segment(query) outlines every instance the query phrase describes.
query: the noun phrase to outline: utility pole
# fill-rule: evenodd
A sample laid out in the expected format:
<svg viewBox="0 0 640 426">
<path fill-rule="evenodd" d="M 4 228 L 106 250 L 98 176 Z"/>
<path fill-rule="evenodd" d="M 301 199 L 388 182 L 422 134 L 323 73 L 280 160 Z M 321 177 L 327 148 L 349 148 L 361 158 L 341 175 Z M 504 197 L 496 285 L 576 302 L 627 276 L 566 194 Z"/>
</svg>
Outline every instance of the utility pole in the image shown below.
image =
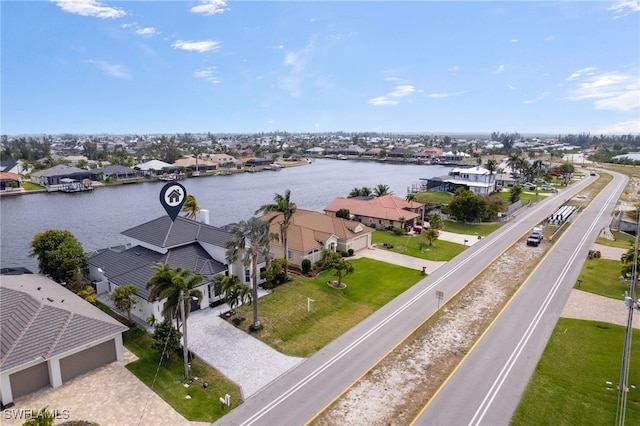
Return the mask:
<svg viewBox="0 0 640 426">
<path fill-rule="evenodd" d="M 189 378 L 188 353 L 187 340 L 187 331 L 185 309 L 184 294 L 181 290 L 179 299 L 181 315 L 181 319 L 183 326 L 183 347 L 184 369 L 184 378 L 187 379 Z"/>
<path fill-rule="evenodd" d="M 419 248 L 421 252 L 423 248 L 423 235 L 425 231 L 425 217 L 426 203 L 423 203 L 422 214 L 422 228 L 420 234 L 420 239 Z"/>
</svg>

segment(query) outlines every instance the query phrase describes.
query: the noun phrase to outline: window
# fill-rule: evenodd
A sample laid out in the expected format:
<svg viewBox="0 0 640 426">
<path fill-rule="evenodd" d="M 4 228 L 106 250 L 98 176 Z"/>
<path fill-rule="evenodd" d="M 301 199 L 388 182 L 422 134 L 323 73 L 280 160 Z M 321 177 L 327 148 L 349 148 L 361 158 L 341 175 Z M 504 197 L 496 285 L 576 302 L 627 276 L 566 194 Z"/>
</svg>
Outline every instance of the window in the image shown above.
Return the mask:
<svg viewBox="0 0 640 426">
<path fill-rule="evenodd" d="M 249 269 L 245 269 L 245 283 L 251 282 L 250 281 L 250 271 Z"/>
</svg>

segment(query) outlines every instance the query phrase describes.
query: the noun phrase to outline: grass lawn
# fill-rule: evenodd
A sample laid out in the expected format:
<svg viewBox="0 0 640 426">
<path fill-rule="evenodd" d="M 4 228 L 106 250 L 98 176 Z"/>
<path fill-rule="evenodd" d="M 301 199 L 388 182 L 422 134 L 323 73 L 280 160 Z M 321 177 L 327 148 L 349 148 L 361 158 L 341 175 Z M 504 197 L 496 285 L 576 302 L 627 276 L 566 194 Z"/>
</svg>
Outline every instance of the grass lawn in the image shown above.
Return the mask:
<svg viewBox="0 0 640 426">
<path fill-rule="evenodd" d="M 415 194 L 415 201 L 421 203 L 445 204 L 449 204 L 449 202 L 453 199 L 453 195 L 449 193 L 445 192 L 435 191 L 426 191 Z"/>
<path fill-rule="evenodd" d="M 604 323 L 560 318 L 531 380 L 511 421 L 511 426 L 528 425 L 607 425 L 615 423 L 618 391 L 616 387 L 620 377 L 621 362 L 625 331 L 625 327 Z M 628 382 L 630 386 L 627 401 L 625 425 L 640 424 L 640 369 L 637 364 L 640 359 L 640 345 L 632 345 L 630 366 Z M 640 339 L 640 331 L 634 330 L 633 341 Z"/>
<path fill-rule="evenodd" d="M 601 259 L 595 259 L 586 259 L 578 279 L 582 281 L 579 287 L 577 282 L 574 287 L 584 291 L 612 298 L 618 299 L 622 301 L 625 291 L 628 290 L 627 282 L 621 282 L 619 278 L 621 274 L 622 263 L 617 260 Z"/>
<path fill-rule="evenodd" d="M 448 232 L 471 235 L 475 235 L 486 236 L 490 234 L 502 226 L 502 223 L 484 223 L 464 224 L 457 222 L 449 220 L 443 220 L 443 230 Z"/>
<path fill-rule="evenodd" d="M 400 236 L 384 231 L 375 231 L 372 235 L 372 244 L 378 244 L 385 243 L 393 245 L 391 251 L 415 257 L 433 261 L 449 261 L 465 249 L 463 245 L 447 241 L 435 240 L 430 247 L 428 241 L 424 236 L 422 239 L 422 250 L 420 250 L 420 235 L 404 235 Z"/>
<path fill-rule="evenodd" d="M 25 181 L 23 182 L 22 183 L 22 188 L 26 191 L 38 190 L 42 190 L 46 188 L 44 187 L 39 185 L 31 182 Z"/>
<path fill-rule="evenodd" d="M 326 271 L 313 278 L 305 278 L 291 275 L 292 281 L 274 289 L 272 293 L 259 299 L 259 318 L 263 326 L 262 330 L 250 333 L 283 353 L 294 356 L 307 357 L 316 352 L 346 332 L 365 318 L 419 281 L 423 277 L 418 271 L 365 258 L 350 260 L 354 267 L 354 272 L 341 280 L 348 286 L 341 290 L 330 287 L 326 282 L 336 279 L 332 271 Z M 240 324 L 246 331 L 251 323 L 251 306 L 243 306 L 241 313 L 246 319 Z"/>
<path fill-rule="evenodd" d="M 124 345 L 140 359 L 126 365 L 127 368 L 163 399 L 188 420 L 212 422 L 220 418 L 227 413 L 230 409 L 223 409 L 218 398 L 228 393 L 231 397 L 231 409 L 237 406 L 242 402 L 239 388 L 219 373 L 198 359 L 191 360 L 190 377 L 198 377 L 199 381 L 195 381 L 187 387 L 183 385 L 184 366 L 182 357 L 177 354 L 173 355 L 171 359 L 163 361 L 158 370 L 160 354 L 151 347 L 153 340 L 150 334 L 138 328 L 132 328 L 124 334 Z M 209 387 L 205 389 L 201 384 L 205 381 L 209 383 Z M 190 395 L 191 399 L 186 399 L 186 395 Z"/>
<path fill-rule="evenodd" d="M 614 236 L 615 240 L 610 240 L 603 238 L 599 236 L 596 240 L 596 243 L 608 246 L 622 248 L 627 249 L 631 248 L 634 243 L 635 245 L 635 237 L 632 235 L 617 231 L 611 231 Z"/>
</svg>

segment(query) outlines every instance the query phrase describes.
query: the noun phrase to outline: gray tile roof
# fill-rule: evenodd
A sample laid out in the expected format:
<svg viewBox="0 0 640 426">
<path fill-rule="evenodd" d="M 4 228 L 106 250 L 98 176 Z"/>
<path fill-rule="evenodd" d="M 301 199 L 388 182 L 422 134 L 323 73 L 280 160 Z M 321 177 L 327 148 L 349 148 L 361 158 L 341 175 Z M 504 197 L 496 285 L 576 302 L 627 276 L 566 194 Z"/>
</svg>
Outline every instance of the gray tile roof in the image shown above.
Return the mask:
<svg viewBox="0 0 640 426">
<path fill-rule="evenodd" d="M 167 215 L 129 229 L 122 232 L 122 235 L 147 243 L 160 248 L 168 248 L 175 247 L 198 241 L 221 247 L 223 247 L 228 240 L 232 238 L 230 234 L 223 229 L 180 216 L 179 215 L 173 223 Z"/>
<path fill-rule="evenodd" d="M 81 348 L 96 341 L 113 336 L 128 329 L 123 325 L 84 300 L 48 278 L 38 274 L 25 274 L 23 275 L 2 275 L 0 284 L 0 371 L 13 368 L 40 358 L 45 360 L 76 348 Z"/>
<path fill-rule="evenodd" d="M 198 243 L 192 243 L 171 249 L 165 254 L 159 253 L 141 246 L 136 246 L 123 251 L 104 250 L 93 255 L 87 260 L 88 264 L 103 270 L 106 277 L 113 283 L 120 286 L 134 285 L 138 288 L 136 295 L 148 301 L 150 292 L 145 285 L 154 274 L 153 265 L 161 265 L 167 262 L 172 269 L 179 267 L 190 270 L 204 277 L 203 284 L 211 280 L 212 276 L 228 269 L 225 265 L 211 257 Z"/>
</svg>

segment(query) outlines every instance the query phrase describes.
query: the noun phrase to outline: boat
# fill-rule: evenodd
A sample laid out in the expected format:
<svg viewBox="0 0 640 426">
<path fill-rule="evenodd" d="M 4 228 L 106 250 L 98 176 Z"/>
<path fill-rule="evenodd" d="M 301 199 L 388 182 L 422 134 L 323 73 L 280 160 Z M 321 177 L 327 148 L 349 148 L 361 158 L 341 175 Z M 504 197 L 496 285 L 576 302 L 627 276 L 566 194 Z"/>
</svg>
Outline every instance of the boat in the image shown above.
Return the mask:
<svg viewBox="0 0 640 426">
<path fill-rule="evenodd" d="M 170 174 L 166 173 L 159 177 L 159 180 L 164 181 L 173 181 L 177 180 L 177 176 L 174 174 Z"/>
</svg>

